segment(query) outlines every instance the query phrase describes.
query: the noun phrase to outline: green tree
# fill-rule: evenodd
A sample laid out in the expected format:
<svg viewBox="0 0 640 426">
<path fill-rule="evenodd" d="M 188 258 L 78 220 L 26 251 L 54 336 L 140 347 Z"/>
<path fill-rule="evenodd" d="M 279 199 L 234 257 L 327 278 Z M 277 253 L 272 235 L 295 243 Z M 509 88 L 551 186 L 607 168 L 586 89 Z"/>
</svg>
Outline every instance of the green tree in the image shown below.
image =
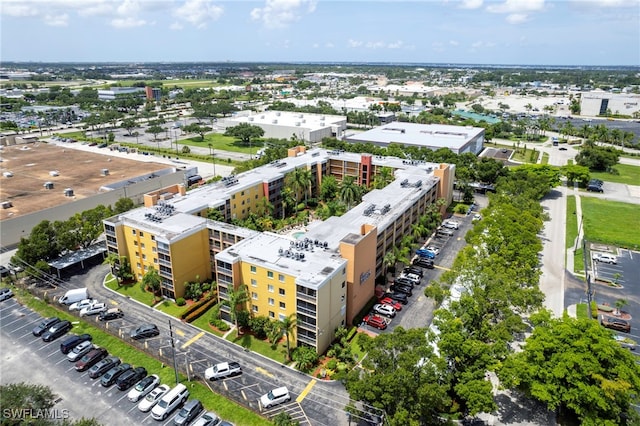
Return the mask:
<svg viewBox="0 0 640 426">
<path fill-rule="evenodd" d="M 339 186 L 337 181 L 334 176 L 329 175 L 322 178 L 320 186 L 320 193 L 319 195 L 320 199 L 326 202 L 335 199 L 337 192 L 338 194 Z"/>
<path fill-rule="evenodd" d="M 578 154 L 575 159 L 576 163 L 579 165 L 587 167 L 592 171 L 608 171 L 619 162 L 619 154 L 616 149 L 611 147 L 589 146 L 585 146 Z"/>
<path fill-rule="evenodd" d="M 574 319 L 567 316 L 556 319 L 552 318 L 549 312 L 545 311 L 531 318 L 535 327 L 521 352 L 514 353 L 505 362 L 498 375 L 505 386 L 517 388 L 529 396 L 547 405 L 549 409 L 570 418 L 573 413 L 582 424 L 595 425 L 623 425 L 638 424 L 639 416 L 630 404 L 639 404 L 640 386 L 640 374 L 633 355 L 611 338 L 611 332 L 591 319 Z"/>
<path fill-rule="evenodd" d="M 249 300 L 248 289 L 246 285 L 241 285 L 237 288 L 229 291 L 227 295 L 228 298 L 227 303 L 230 308 L 230 315 L 235 324 L 236 328 L 236 337 L 238 337 L 240 332 L 239 325 L 239 311 L 246 311 L 246 302 Z"/>
<path fill-rule="evenodd" d="M 122 122 L 120 127 L 126 129 L 128 135 L 131 135 L 132 130 L 137 127 L 137 123 L 135 118 L 127 118 L 122 121 Z"/>
<path fill-rule="evenodd" d="M 59 255 L 60 249 L 57 241 L 55 228 L 51 222 L 45 220 L 33 227 L 28 238 L 21 237 L 15 257 L 27 264 L 33 265 L 39 260 L 50 260 L 55 258 Z M 22 264 L 18 260 L 17 264 Z"/>
<path fill-rule="evenodd" d="M 204 139 L 206 132 L 210 131 L 212 129 L 210 127 L 199 125 L 201 124 L 194 123 L 182 127 L 182 130 L 187 133 L 195 133 L 199 135 L 202 141 L 204 141 Z"/>
<path fill-rule="evenodd" d="M 157 141 L 157 135 L 166 131 L 165 130 L 164 128 L 158 125 L 152 125 L 147 128 L 146 133 L 154 135 L 153 136 L 154 141 Z"/>
<path fill-rule="evenodd" d="M 293 333 L 297 326 L 297 321 L 296 314 L 294 313 L 280 320 L 281 324 L 281 328 L 286 340 L 287 359 L 291 360 L 290 336 Z"/>
<path fill-rule="evenodd" d="M 561 167 L 561 173 L 567 178 L 568 182 L 577 182 L 584 187 L 589 182 L 590 176 L 588 167 L 572 164 Z"/>
<path fill-rule="evenodd" d="M 292 352 L 292 359 L 296 364 L 296 368 L 301 371 L 305 372 L 309 372 L 317 363 L 319 358 L 317 352 L 313 348 L 306 346 L 299 346 Z"/>
<path fill-rule="evenodd" d="M 151 266 L 143 276 L 140 286 L 141 286 L 142 290 L 149 290 L 153 293 L 155 297 L 159 295 L 161 288 L 162 279 L 156 269 Z"/>
<path fill-rule="evenodd" d="M 116 214 L 120 214 L 128 211 L 134 208 L 135 206 L 134 202 L 130 198 L 124 197 L 120 197 L 116 202 L 114 206 L 114 210 L 113 213 Z"/>
<path fill-rule="evenodd" d="M 292 418 L 291 415 L 284 411 L 282 411 L 272 418 L 274 426 L 299 426 L 300 423 Z"/>
<path fill-rule="evenodd" d="M 377 172 L 373 179 L 373 187 L 377 189 L 381 189 L 387 186 L 391 182 L 393 181 L 394 177 L 394 173 L 392 168 L 388 167 L 381 167 L 379 171 L 377 169 Z"/>
<path fill-rule="evenodd" d="M 360 200 L 361 194 L 360 188 L 357 184 L 354 177 L 350 176 L 345 176 L 340 186 L 340 197 L 341 201 L 347 205 L 347 209 L 350 210 L 352 204 Z"/>
<path fill-rule="evenodd" d="M 261 138 L 264 134 L 264 130 L 257 126 L 246 123 L 241 123 L 236 126 L 228 127 L 225 132 L 225 136 L 230 136 L 239 138 L 243 144 L 250 146 L 254 140 Z"/>
</svg>

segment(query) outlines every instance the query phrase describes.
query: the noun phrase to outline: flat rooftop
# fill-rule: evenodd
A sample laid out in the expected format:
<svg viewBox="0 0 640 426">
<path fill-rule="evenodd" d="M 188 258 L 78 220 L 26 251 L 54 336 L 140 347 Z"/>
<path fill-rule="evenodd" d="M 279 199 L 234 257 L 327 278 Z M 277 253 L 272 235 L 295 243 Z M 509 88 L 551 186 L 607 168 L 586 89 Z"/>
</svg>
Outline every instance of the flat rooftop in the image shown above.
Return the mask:
<svg viewBox="0 0 640 426">
<path fill-rule="evenodd" d="M 64 204 L 95 195 L 101 192 L 100 188 L 119 181 L 135 178 L 144 174 L 158 172 L 169 167 L 165 164 L 149 162 L 142 162 L 113 156 L 94 153 L 40 142 L 6 146 L 0 148 L 0 202 L 10 201 L 14 207 L 4 209 L 0 208 L 0 220 L 21 216 L 47 208 Z M 73 189 L 73 197 L 66 197 L 63 191 L 67 188 Z M 53 183 L 53 189 L 45 189 L 44 185 L 47 181 Z M 102 175 L 102 169 L 109 169 L 107 177 Z M 5 173 L 12 173 L 14 177 L 5 177 Z"/>
<path fill-rule="evenodd" d="M 387 145 L 391 143 L 396 143 L 404 145 L 419 146 L 434 148 L 447 148 L 460 149 L 474 138 L 484 132 L 483 128 L 467 126 L 458 126 L 434 124 L 420 124 L 401 122 L 392 122 L 361 133 L 356 134 L 347 138 L 348 142 L 368 142 L 380 145 Z"/>
<path fill-rule="evenodd" d="M 268 125 L 275 125 L 293 127 L 299 127 L 311 130 L 311 131 L 325 128 L 337 124 L 346 123 L 346 116 L 305 113 L 282 111 L 267 111 L 247 116 L 237 115 L 230 118 L 229 120 L 257 125 L 261 124 Z"/>
</svg>

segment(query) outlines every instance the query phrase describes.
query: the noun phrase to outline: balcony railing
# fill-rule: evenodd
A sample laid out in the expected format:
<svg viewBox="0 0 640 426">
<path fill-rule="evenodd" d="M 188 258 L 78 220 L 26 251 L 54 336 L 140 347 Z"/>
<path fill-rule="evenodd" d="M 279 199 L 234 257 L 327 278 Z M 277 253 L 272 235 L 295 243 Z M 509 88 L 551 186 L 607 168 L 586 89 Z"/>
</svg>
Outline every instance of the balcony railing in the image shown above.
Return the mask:
<svg viewBox="0 0 640 426">
<path fill-rule="evenodd" d="M 308 301 L 315 304 L 317 301 L 316 297 L 302 292 L 296 292 L 296 296 L 298 299 Z"/>
<path fill-rule="evenodd" d="M 299 342 L 303 342 L 315 347 L 317 343 L 315 338 L 311 338 L 307 336 L 298 334 L 296 337 Z"/>
<path fill-rule="evenodd" d="M 315 317 L 316 315 L 316 314 L 315 310 L 313 310 L 298 306 L 297 308 L 297 312 L 301 313 L 306 315 Z"/>
</svg>

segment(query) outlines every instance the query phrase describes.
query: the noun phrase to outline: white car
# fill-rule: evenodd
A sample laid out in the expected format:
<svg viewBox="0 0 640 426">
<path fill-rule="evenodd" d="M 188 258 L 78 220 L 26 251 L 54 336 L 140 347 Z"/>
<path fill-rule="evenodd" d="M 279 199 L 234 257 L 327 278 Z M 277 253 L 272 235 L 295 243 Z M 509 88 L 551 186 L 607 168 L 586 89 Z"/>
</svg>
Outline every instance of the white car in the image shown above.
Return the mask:
<svg viewBox="0 0 640 426">
<path fill-rule="evenodd" d="M 479 214 L 474 214 L 472 221 L 480 221 L 482 218 L 483 217 Z"/>
<path fill-rule="evenodd" d="M 130 390 L 127 397 L 130 402 L 137 402 L 144 397 L 158 386 L 160 382 L 159 376 L 154 374 L 146 377 L 136 384 L 135 387 Z"/>
<path fill-rule="evenodd" d="M 107 307 L 105 303 L 96 303 L 88 307 L 83 308 L 80 312 L 80 316 L 86 316 L 95 315 L 99 314 L 99 313 L 107 310 Z"/>
<path fill-rule="evenodd" d="M 446 228 L 453 229 L 457 230 L 459 227 L 459 222 L 452 220 L 447 220 L 445 221 L 444 221 L 442 226 Z"/>
<path fill-rule="evenodd" d="M 93 345 L 91 341 L 84 341 L 73 348 L 67 355 L 68 361 L 74 362 L 78 360 L 87 353 L 93 349 Z"/>
<path fill-rule="evenodd" d="M 439 255 L 440 251 L 441 250 L 437 247 L 433 246 L 429 246 L 425 248 L 430 251 L 431 251 L 436 254 L 434 255 Z"/>
<path fill-rule="evenodd" d="M 396 309 L 390 305 L 386 304 L 375 304 L 373 308 L 374 312 L 375 312 L 382 315 L 393 318 L 396 314 Z"/>
<path fill-rule="evenodd" d="M 279 387 L 272 390 L 260 397 L 259 402 L 263 409 L 267 409 L 273 406 L 278 405 L 291 400 L 291 398 L 287 387 Z"/>
<path fill-rule="evenodd" d="M 215 412 L 207 412 L 201 416 L 196 422 L 191 425 L 194 426 L 213 426 L 220 425 L 221 420 L 220 419 Z"/>
<path fill-rule="evenodd" d="M 597 253 L 592 256 L 594 260 L 599 262 L 613 264 L 617 264 L 617 257 L 613 255 L 609 254 L 608 254 Z"/>
<path fill-rule="evenodd" d="M 96 301 L 92 299 L 85 299 L 78 302 L 72 303 L 69 307 L 69 311 L 79 311 L 92 305 L 97 302 L 98 301 Z"/>
<path fill-rule="evenodd" d="M 138 405 L 138 409 L 143 412 L 149 412 L 155 405 L 166 393 L 170 391 L 170 386 L 163 384 L 154 389 L 143 398 Z"/>
</svg>

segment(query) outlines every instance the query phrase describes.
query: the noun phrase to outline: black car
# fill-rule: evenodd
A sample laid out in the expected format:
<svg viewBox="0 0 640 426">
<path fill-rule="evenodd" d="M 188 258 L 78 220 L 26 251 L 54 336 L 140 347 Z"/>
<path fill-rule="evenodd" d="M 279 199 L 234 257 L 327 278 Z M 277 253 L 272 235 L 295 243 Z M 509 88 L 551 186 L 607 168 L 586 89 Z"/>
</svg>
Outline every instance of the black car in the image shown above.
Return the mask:
<svg viewBox="0 0 640 426">
<path fill-rule="evenodd" d="M 392 292 L 394 293 L 386 293 L 385 296 L 389 297 L 394 300 L 403 304 L 404 305 L 408 304 L 408 298 L 407 294 L 396 292 Z"/>
<path fill-rule="evenodd" d="M 95 379 L 101 376 L 112 368 L 120 364 L 121 360 L 117 357 L 111 356 L 101 360 L 91 367 L 88 374 L 90 378 Z"/>
<path fill-rule="evenodd" d="M 408 274 L 413 274 L 418 275 L 421 279 L 423 276 L 423 272 L 421 269 L 414 267 L 405 267 L 402 272 Z"/>
<path fill-rule="evenodd" d="M 412 289 L 411 287 L 400 284 L 395 284 L 390 286 L 390 290 L 395 293 L 403 293 L 407 295 L 408 296 L 412 296 Z"/>
<path fill-rule="evenodd" d="M 45 319 L 32 330 L 33 335 L 36 336 L 41 336 L 44 332 L 50 328 L 55 324 L 61 321 L 61 319 L 56 317 L 51 317 L 53 318 L 47 318 Z"/>
<path fill-rule="evenodd" d="M 587 191 L 594 192 L 598 192 L 602 193 L 603 191 L 603 190 L 602 186 L 594 184 L 589 184 L 587 187 Z"/>
<path fill-rule="evenodd" d="M 0 265 L 0 277 L 4 278 L 5 277 L 9 276 L 11 272 L 6 266 L 2 265 Z"/>
<path fill-rule="evenodd" d="M 592 179 L 589 181 L 589 185 L 596 185 L 601 186 L 605 183 L 602 180 L 598 179 Z"/>
<path fill-rule="evenodd" d="M 60 351 L 64 354 L 68 354 L 74 347 L 83 342 L 92 340 L 92 336 L 89 334 L 83 334 L 81 335 L 73 335 L 67 338 L 61 342 L 60 347 Z"/>
<path fill-rule="evenodd" d="M 119 390 L 123 391 L 129 388 L 147 376 L 147 370 L 143 367 L 138 367 L 136 368 L 125 372 L 117 379 L 116 383 Z"/>
<path fill-rule="evenodd" d="M 65 334 L 72 329 L 73 326 L 71 322 L 67 320 L 59 322 L 55 324 L 48 330 L 42 334 L 42 340 L 45 342 L 50 342 L 60 337 Z"/>
<path fill-rule="evenodd" d="M 118 308 L 113 308 L 106 311 L 100 312 L 99 317 L 98 317 L 100 321 L 107 321 L 120 318 L 124 316 L 124 313 Z"/>
<path fill-rule="evenodd" d="M 113 385 L 120 376 L 127 371 L 132 369 L 131 365 L 127 363 L 118 365 L 112 368 L 106 373 L 102 376 L 101 381 L 101 385 L 105 387 L 109 387 L 109 386 Z"/>
<path fill-rule="evenodd" d="M 144 324 L 131 331 L 130 336 L 133 339 L 139 339 L 153 337 L 159 335 L 159 331 L 158 327 L 154 324 L 148 323 L 150 324 Z"/>
<path fill-rule="evenodd" d="M 419 257 L 411 264 L 414 266 L 422 267 L 423 268 L 432 269 L 434 268 L 434 264 L 433 260 L 428 259 Z"/>
<path fill-rule="evenodd" d="M 97 363 L 108 356 L 108 351 L 104 348 L 95 348 L 88 353 L 83 356 L 80 360 L 76 362 L 75 367 L 76 371 L 84 371 L 90 368 Z"/>
<path fill-rule="evenodd" d="M 409 287 L 412 289 L 414 288 L 415 284 L 415 282 L 407 278 L 403 277 L 396 277 L 394 283 L 397 284 Z"/>
</svg>

